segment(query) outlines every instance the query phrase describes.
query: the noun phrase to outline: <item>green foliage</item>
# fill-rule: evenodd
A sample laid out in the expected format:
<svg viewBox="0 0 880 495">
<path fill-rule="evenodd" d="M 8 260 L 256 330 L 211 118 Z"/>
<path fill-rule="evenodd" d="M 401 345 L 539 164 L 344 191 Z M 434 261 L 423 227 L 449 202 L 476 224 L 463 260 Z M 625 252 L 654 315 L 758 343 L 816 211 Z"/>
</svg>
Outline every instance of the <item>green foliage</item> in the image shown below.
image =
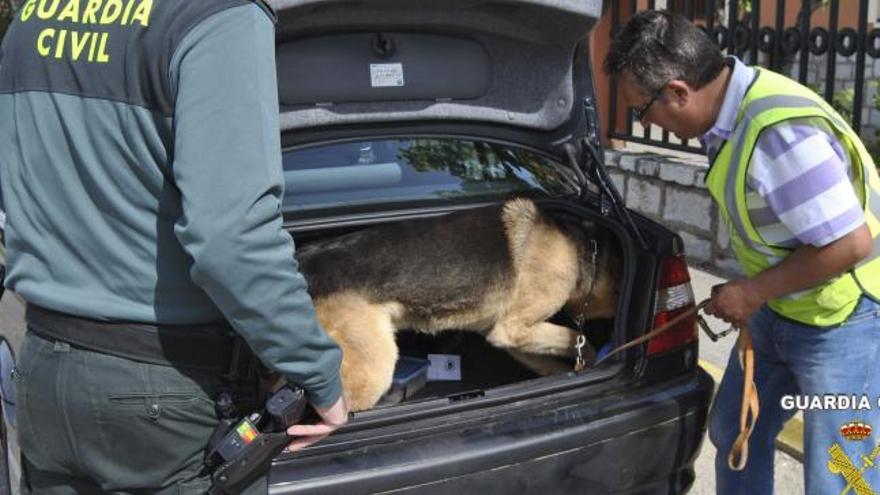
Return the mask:
<svg viewBox="0 0 880 495">
<path fill-rule="evenodd" d="M 853 88 L 836 91 L 833 95 L 832 100 L 832 107 L 849 123 L 853 122 L 854 90 Z"/>
<path fill-rule="evenodd" d="M 880 139 L 876 139 L 865 142 L 867 150 L 872 157 L 876 167 L 878 168 L 878 172 L 880 172 Z"/>
<path fill-rule="evenodd" d="M 854 95 L 854 89 L 843 89 L 835 92 L 832 98 L 832 106 L 847 122 L 852 123 L 853 119 Z M 876 166 L 880 169 L 880 136 L 876 131 L 873 139 L 863 133 L 862 140 L 873 159 Z M 873 98 L 873 103 L 876 110 L 880 111 L 880 89 L 879 87 Z M 820 96 L 824 96 L 820 86 L 814 82 L 806 85 Z"/>
<path fill-rule="evenodd" d="M 874 108 L 880 112 L 880 89 L 878 81 L 868 81 L 868 84 L 872 84 L 875 88 L 873 99 Z"/>
<path fill-rule="evenodd" d="M 852 123 L 853 119 L 854 93 L 854 89 L 844 89 L 835 92 L 832 97 L 832 106 L 848 123 Z M 820 85 L 816 83 L 808 83 L 806 86 L 824 98 L 824 93 Z"/>
<path fill-rule="evenodd" d="M 473 142 L 464 142 L 448 140 L 422 139 L 413 140 L 411 147 L 397 151 L 400 157 L 406 159 L 417 171 L 426 172 L 434 170 L 440 170 L 447 171 L 459 177 L 467 177 L 475 173 L 481 163 L 485 163 L 490 151 L 485 143 Z"/>
<path fill-rule="evenodd" d="M 406 161 L 416 170 L 423 172 L 440 171 L 449 173 L 461 179 L 463 189 L 467 190 L 471 186 L 476 186 L 484 190 L 494 184 L 507 184 L 522 183 L 523 179 L 517 175 L 516 170 L 521 169 L 527 170 L 528 175 L 538 178 L 542 184 L 556 184 L 561 182 L 560 172 L 538 156 L 528 152 L 477 141 L 426 139 L 414 139 L 408 147 L 399 149 L 397 158 Z"/>
</svg>

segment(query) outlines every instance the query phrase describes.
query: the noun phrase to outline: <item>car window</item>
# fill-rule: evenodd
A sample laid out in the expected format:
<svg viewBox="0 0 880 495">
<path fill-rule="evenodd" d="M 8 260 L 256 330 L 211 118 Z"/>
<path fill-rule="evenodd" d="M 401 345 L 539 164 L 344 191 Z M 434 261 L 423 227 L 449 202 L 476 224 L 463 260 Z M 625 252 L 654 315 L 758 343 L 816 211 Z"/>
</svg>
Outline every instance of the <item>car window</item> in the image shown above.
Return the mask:
<svg viewBox="0 0 880 495">
<path fill-rule="evenodd" d="M 538 192 L 553 196 L 572 192 L 571 180 L 559 165 L 542 156 L 523 150 L 480 141 L 433 139 L 402 139 L 338 143 L 285 151 L 283 155 L 285 186 L 285 211 L 335 207 L 344 205 L 433 200 L 443 198 L 460 198 Z"/>
</svg>

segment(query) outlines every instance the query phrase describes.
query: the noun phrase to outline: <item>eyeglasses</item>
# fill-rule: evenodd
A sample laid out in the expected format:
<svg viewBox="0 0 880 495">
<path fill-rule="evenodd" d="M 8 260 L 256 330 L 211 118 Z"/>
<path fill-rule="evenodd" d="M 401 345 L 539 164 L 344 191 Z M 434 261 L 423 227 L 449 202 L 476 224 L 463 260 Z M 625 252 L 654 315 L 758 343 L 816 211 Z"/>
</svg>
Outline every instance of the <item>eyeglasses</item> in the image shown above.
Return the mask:
<svg viewBox="0 0 880 495">
<path fill-rule="evenodd" d="M 643 121 L 645 116 L 650 109 L 650 108 L 663 92 L 668 82 L 662 85 L 654 94 L 648 101 L 648 102 L 639 108 L 634 109 L 635 117 L 639 122 Z"/>
</svg>

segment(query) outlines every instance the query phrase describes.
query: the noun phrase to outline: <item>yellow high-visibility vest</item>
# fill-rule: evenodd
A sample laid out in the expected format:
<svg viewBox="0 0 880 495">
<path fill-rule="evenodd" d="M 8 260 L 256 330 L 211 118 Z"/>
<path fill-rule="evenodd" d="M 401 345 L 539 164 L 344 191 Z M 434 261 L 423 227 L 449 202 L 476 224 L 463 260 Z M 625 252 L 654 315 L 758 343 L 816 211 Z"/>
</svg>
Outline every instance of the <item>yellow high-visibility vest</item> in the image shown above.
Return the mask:
<svg viewBox="0 0 880 495">
<path fill-rule="evenodd" d="M 759 234 L 748 214 L 746 203 L 746 185 L 749 164 L 759 137 L 764 129 L 787 120 L 809 118 L 820 118 L 826 121 L 849 156 L 853 169 L 854 188 L 864 212 L 873 242 L 872 254 L 848 272 L 835 277 L 816 287 L 769 301 L 769 306 L 780 315 L 802 323 L 819 326 L 831 326 L 843 323 L 853 311 L 863 293 L 880 301 L 880 193 L 880 181 L 874 162 L 858 136 L 831 106 L 811 90 L 786 77 L 764 69 L 756 68 L 756 77 L 740 105 L 734 131 L 713 159 L 706 181 L 708 190 L 715 200 L 728 229 L 735 254 L 749 276 L 762 272 L 790 254 L 793 250 L 769 244 Z"/>
</svg>

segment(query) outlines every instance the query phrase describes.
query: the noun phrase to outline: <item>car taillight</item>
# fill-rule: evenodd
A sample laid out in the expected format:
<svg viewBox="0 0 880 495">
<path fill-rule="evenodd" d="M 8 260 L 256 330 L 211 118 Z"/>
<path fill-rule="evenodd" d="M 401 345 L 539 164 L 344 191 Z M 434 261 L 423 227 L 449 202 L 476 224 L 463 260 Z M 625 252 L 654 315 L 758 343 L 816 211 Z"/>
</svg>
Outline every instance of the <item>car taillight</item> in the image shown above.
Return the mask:
<svg viewBox="0 0 880 495">
<path fill-rule="evenodd" d="M 690 282 L 690 278 L 686 262 L 683 256 L 671 256 L 662 259 L 655 308 L 655 314 L 652 328 L 656 328 L 694 307 L 695 301 Z M 664 352 L 687 345 L 697 339 L 697 317 L 695 312 L 692 316 L 685 318 L 664 332 L 649 341 L 647 352 L 648 356 Z"/>
</svg>

